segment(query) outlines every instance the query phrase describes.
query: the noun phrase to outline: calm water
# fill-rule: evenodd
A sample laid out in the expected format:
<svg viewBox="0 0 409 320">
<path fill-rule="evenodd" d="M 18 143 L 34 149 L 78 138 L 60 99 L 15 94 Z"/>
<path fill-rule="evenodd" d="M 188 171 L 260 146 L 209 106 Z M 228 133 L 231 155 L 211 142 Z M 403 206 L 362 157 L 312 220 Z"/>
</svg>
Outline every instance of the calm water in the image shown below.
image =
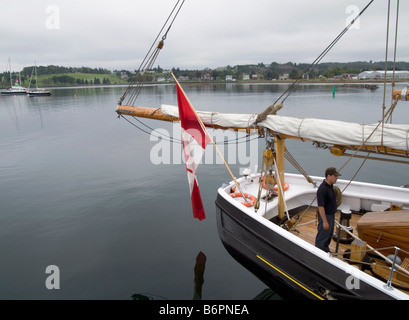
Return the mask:
<svg viewBox="0 0 409 320">
<path fill-rule="evenodd" d="M 194 269 L 197 256 L 205 258 L 204 281 L 201 291 L 202 299 L 253 299 L 267 287 L 229 256 L 219 240 L 215 219 L 215 202 L 217 187 L 231 178 L 223 165 L 205 163 L 199 166 L 198 179 L 207 218 L 201 222 L 192 217 L 185 165 L 180 162 L 158 165 L 151 163 L 151 151 L 158 143 L 123 119 L 118 119 L 114 111 L 124 88 L 118 87 L 52 89 L 52 97 L 0 96 L 0 299 L 131 299 L 134 294 L 146 295 L 155 299 L 191 299 L 195 296 Z M 318 117 L 369 123 L 378 121 L 381 117 L 383 87 L 374 92 L 358 88 L 336 87 L 336 97 L 332 98 L 332 85 L 302 85 L 286 102 L 280 114 L 301 117 Z M 261 112 L 281 94 L 287 85 L 251 85 L 228 84 L 222 85 L 183 86 L 195 109 L 239 113 Z M 328 150 L 315 149 L 311 144 L 288 141 L 288 149 L 310 175 L 321 175 L 327 166 L 341 166 L 347 159 L 331 157 Z M 387 165 L 373 160 L 358 175 L 359 180 L 397 185 L 409 184 L 409 173 L 405 165 Z M 139 99 L 139 105 L 155 107 L 163 103 L 177 105 L 174 85 L 145 87 Z M 58 266 L 60 273 L 60 290 L 47 290 L 46 281 L 50 274 L 45 272 L 49 265 Z M 398 105 L 394 119 L 405 124 L 409 122 L 409 110 L 404 103 Z M 149 127 L 173 133 L 172 124 L 144 120 Z M 231 163 L 231 169 L 237 176 L 246 163 Z M 344 168 L 343 177 L 350 178 L 354 172 L 352 166 Z M 287 171 L 296 172 L 289 165 Z M 259 151 L 264 146 L 260 140 Z M 146 130 L 151 130 L 137 123 Z"/>
</svg>

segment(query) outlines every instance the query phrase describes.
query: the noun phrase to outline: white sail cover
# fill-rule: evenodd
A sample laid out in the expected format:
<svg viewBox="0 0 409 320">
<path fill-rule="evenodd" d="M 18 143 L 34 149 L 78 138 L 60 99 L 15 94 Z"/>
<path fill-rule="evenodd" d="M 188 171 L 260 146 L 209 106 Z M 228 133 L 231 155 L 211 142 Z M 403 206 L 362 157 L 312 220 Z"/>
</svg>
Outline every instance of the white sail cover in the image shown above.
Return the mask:
<svg viewBox="0 0 409 320">
<path fill-rule="evenodd" d="M 257 113 L 251 114 L 229 114 L 216 112 L 196 111 L 199 117 L 200 117 L 204 124 L 211 126 L 211 125 L 215 125 L 225 127 L 226 129 L 234 127 L 235 128 L 246 128 L 254 126 L 257 117 Z M 179 117 L 178 107 L 169 105 L 161 105 L 161 111 L 165 114 L 175 117 Z"/>
<path fill-rule="evenodd" d="M 374 124 L 362 124 L 331 120 L 305 118 L 301 119 L 297 118 L 273 115 L 269 115 L 266 119 L 258 124 L 274 131 L 303 139 L 307 139 L 324 143 L 339 145 L 347 145 L 358 146 L 362 145 L 373 146 L 383 146 L 401 150 L 409 151 L 409 125 L 384 124 L 383 130 L 382 125 Z"/>
<path fill-rule="evenodd" d="M 362 124 L 332 120 L 309 118 L 301 118 L 273 115 L 269 115 L 265 120 L 257 124 L 260 127 L 265 127 L 275 132 L 286 135 L 292 136 L 297 138 L 335 145 L 344 145 L 359 146 L 364 144 L 368 146 L 383 146 L 409 152 L 409 125 L 397 124 L 384 124 L 384 126 L 376 124 Z M 246 128 L 256 126 L 257 114 L 230 114 L 224 113 L 196 111 L 205 125 L 217 125 L 228 129 L 229 127 L 242 128 Z M 163 105 L 161 107 L 163 113 L 176 117 L 178 117 L 178 108 L 175 106 Z"/>
</svg>

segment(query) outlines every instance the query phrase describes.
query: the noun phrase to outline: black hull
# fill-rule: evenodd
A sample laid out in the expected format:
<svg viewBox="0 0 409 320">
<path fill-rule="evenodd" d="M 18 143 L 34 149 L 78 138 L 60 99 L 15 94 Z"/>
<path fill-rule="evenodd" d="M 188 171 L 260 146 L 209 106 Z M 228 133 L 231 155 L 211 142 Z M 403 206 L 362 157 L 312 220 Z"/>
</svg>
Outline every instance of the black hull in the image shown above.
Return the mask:
<svg viewBox="0 0 409 320">
<path fill-rule="evenodd" d="M 216 201 L 217 225 L 220 238 L 226 249 L 234 258 L 272 289 L 284 298 L 299 299 L 312 299 L 319 300 L 332 298 L 343 299 L 387 300 L 393 297 L 363 281 L 359 281 L 359 288 L 348 289 L 347 279 L 350 275 L 332 264 L 307 250 L 279 233 L 272 230 L 232 205 L 219 194 Z"/>
<path fill-rule="evenodd" d="M 3 95 L 27 95 L 27 92 L 11 92 L 5 91 L 0 93 Z"/>
<path fill-rule="evenodd" d="M 30 98 L 31 97 L 40 96 L 51 96 L 51 93 L 49 92 L 43 92 L 39 93 L 29 93 Z"/>
</svg>

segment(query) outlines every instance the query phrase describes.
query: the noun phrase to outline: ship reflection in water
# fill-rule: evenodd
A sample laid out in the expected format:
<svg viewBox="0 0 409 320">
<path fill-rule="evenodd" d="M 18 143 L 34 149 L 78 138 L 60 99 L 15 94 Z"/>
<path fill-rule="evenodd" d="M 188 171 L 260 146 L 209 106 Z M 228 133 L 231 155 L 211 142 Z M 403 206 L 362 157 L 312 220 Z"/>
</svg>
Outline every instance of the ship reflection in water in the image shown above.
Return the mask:
<svg viewBox="0 0 409 320">
<path fill-rule="evenodd" d="M 202 290 L 204 282 L 205 265 L 207 258 L 205 254 L 200 251 L 196 258 L 196 262 L 194 268 L 194 287 L 193 300 L 202 300 Z M 267 288 L 259 294 L 252 300 L 282 300 L 282 298 L 271 289 Z M 168 300 L 161 296 L 156 295 L 148 293 L 138 293 L 132 295 L 132 300 Z"/>
</svg>

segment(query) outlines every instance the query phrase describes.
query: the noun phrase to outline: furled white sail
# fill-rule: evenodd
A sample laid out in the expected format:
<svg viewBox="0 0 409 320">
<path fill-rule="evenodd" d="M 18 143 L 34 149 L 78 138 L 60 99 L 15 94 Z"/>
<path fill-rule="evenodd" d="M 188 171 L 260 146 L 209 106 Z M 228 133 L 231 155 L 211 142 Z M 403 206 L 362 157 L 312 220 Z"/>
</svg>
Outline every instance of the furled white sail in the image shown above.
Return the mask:
<svg viewBox="0 0 409 320">
<path fill-rule="evenodd" d="M 341 121 L 307 118 L 298 118 L 273 115 L 275 116 L 267 116 L 266 120 L 258 124 L 280 133 L 304 139 L 330 144 L 360 146 L 358 145 L 375 146 L 383 146 L 396 149 L 409 151 L 409 125 L 385 124 L 382 130 L 382 125 L 374 124 L 361 124 Z"/>
<path fill-rule="evenodd" d="M 212 125 L 219 126 L 227 128 L 246 128 L 254 126 L 257 118 L 257 113 L 251 114 L 231 114 L 215 112 L 200 111 L 196 110 L 197 113 L 205 125 Z M 161 105 L 161 111 L 165 114 L 175 117 L 179 118 L 178 107 L 170 105 Z"/>
<path fill-rule="evenodd" d="M 204 123 L 209 126 L 213 125 L 228 128 L 247 128 L 255 126 L 265 127 L 275 132 L 301 139 L 309 140 L 329 144 L 338 145 L 359 146 L 364 144 L 367 146 L 382 146 L 409 152 L 409 125 L 397 124 L 384 124 L 384 126 L 376 124 L 361 124 L 348 122 L 310 118 L 299 118 L 274 115 L 270 115 L 263 121 L 256 124 L 257 114 L 231 114 L 215 112 L 196 111 Z M 160 110 L 164 113 L 178 118 L 178 109 L 176 106 L 162 105 Z"/>
</svg>

